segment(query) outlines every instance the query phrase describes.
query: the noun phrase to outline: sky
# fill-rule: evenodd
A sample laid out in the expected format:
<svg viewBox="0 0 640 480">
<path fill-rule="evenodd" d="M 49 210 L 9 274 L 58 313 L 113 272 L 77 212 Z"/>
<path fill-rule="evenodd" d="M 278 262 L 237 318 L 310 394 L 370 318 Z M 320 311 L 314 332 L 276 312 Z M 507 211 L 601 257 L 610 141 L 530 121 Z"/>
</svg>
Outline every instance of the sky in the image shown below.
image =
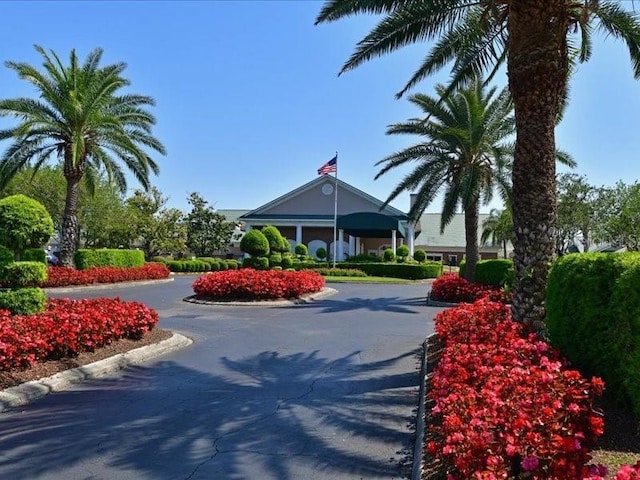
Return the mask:
<svg viewBox="0 0 640 480">
<path fill-rule="evenodd" d="M 4 20 L 0 35 L 0 98 L 34 97 L 32 87 L 4 65 L 5 61 L 26 62 L 39 67 L 43 64 L 34 44 L 56 51 L 65 61 L 73 48 L 82 60 L 94 48 L 103 48 L 103 65 L 118 62 L 128 63 L 123 75 L 132 82 L 126 92 L 153 96 L 157 104 L 151 110 L 158 121 L 152 133 L 166 145 L 167 155 L 154 157 L 160 166 L 160 174 L 151 181 L 168 199 L 167 206 L 188 210 L 187 195 L 198 191 L 215 209 L 254 209 L 316 178 L 318 168 L 338 153 L 338 178 L 384 201 L 409 169 L 392 170 L 376 181 L 377 161 L 420 140 L 409 136 L 385 135 L 387 127 L 420 114 L 405 98 L 396 101 L 394 94 L 402 88 L 428 50 L 428 44 L 415 45 L 371 61 L 338 77 L 338 72 L 358 42 L 380 19 L 374 16 L 358 16 L 314 27 L 314 21 L 324 2 L 315 0 L 125 1 L 5 1 L 0 2 L 0 14 Z M 621 180 L 628 184 L 638 181 L 640 82 L 635 80 L 624 43 L 595 33 L 594 54 L 589 63 L 580 65 L 571 82 L 570 104 L 556 134 L 557 146 L 570 153 L 579 165 L 573 172 L 585 176 L 592 186 L 610 186 Z M 434 85 L 447 82 L 448 72 L 444 71 L 418 84 L 411 93 L 435 94 Z M 391 205 L 405 212 L 409 209 L 409 193 L 399 195 Z M 427 211 L 439 212 L 442 204 L 438 199 Z M 504 74 L 495 80 L 499 88 L 507 84 Z M 486 212 L 501 205 L 497 201 L 481 209 Z M 131 191 L 139 186 L 130 178 Z"/>
</svg>

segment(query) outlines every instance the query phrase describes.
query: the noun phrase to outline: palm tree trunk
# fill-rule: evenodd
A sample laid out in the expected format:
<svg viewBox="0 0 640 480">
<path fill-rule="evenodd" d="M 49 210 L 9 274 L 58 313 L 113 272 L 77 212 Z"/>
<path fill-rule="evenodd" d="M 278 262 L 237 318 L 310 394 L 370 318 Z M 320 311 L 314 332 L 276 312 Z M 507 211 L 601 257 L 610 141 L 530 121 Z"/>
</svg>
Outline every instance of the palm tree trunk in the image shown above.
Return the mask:
<svg viewBox="0 0 640 480">
<path fill-rule="evenodd" d="M 545 336 L 545 301 L 548 267 L 553 258 L 556 211 L 555 184 L 555 142 L 554 129 L 562 98 L 566 93 L 568 70 L 568 60 L 566 39 L 568 24 L 565 2 L 554 0 L 520 0 L 511 4 L 511 13 L 509 21 L 509 47 L 508 65 L 509 87 L 514 101 L 517 133 L 513 170 L 513 184 L 514 198 L 513 207 L 515 234 L 514 256 L 515 276 L 513 314 L 515 320 L 523 322 L 541 336 Z"/>
<path fill-rule="evenodd" d="M 479 206 L 478 200 L 476 199 L 466 208 L 464 213 L 465 223 L 465 235 L 466 247 L 465 252 L 466 262 L 464 278 L 470 282 L 474 281 L 475 268 L 479 258 L 478 235 L 478 228 Z"/>
<path fill-rule="evenodd" d="M 62 221 L 61 242 L 60 262 L 63 266 L 74 267 L 74 254 L 78 247 L 79 237 L 79 232 L 77 214 L 80 178 L 74 175 L 66 176 L 67 183 L 65 205 Z"/>
<path fill-rule="evenodd" d="M 503 258 L 506 259 L 507 259 L 507 241 L 505 240 L 502 241 L 503 251 Z"/>
</svg>

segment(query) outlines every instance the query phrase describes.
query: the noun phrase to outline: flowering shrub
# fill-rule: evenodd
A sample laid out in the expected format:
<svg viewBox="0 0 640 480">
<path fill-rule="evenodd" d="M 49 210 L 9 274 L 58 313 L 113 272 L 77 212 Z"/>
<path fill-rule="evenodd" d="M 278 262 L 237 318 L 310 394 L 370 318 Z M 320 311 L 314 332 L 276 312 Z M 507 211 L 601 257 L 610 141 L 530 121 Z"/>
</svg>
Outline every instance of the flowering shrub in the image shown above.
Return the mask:
<svg viewBox="0 0 640 480">
<path fill-rule="evenodd" d="M 91 351 L 121 338 L 138 339 L 146 332 L 154 328 L 159 319 L 158 314 L 153 310 L 138 302 L 124 302 L 117 299 L 102 298 L 78 300 L 64 299 L 49 299 L 44 313 L 32 315 L 11 315 L 7 310 L 0 310 L 0 370 L 7 370 L 17 368 L 26 368 L 41 361 L 75 355 L 82 351 Z"/>
<path fill-rule="evenodd" d="M 297 298 L 305 294 L 321 291 L 325 282 L 320 274 L 310 271 L 283 271 L 273 270 L 261 271 L 248 268 L 238 270 L 232 270 L 208 273 L 197 279 L 193 285 L 194 292 L 199 296 L 216 298 L 250 300 L 259 299 Z"/>
<path fill-rule="evenodd" d="M 431 289 L 430 298 L 437 301 L 450 302 L 464 302 L 471 303 L 482 298 L 487 297 L 493 301 L 497 301 L 507 303 L 511 302 L 511 295 L 498 287 L 487 285 L 472 283 L 456 274 L 445 274 L 434 280 Z"/>
<path fill-rule="evenodd" d="M 595 479 L 600 472 L 586 465 L 590 459 L 589 448 L 602 433 L 605 422 L 593 407 L 594 399 L 602 394 L 603 382 L 596 377 L 587 382 L 577 371 L 568 369 L 554 349 L 525 331 L 523 325 L 511 321 L 509 308 L 503 304 L 484 299 L 442 312 L 436 317 L 436 331 L 444 346 L 433 376 L 430 396 L 435 402 L 433 412 L 438 420 L 433 428 L 438 440 L 427 443 L 427 449 L 431 454 L 446 460 L 453 467 L 449 480 L 473 478 L 478 479 L 528 478 L 535 479 Z"/>
<path fill-rule="evenodd" d="M 41 285 L 43 288 L 52 287 L 61 287 L 75 285 L 87 285 L 95 283 L 113 283 L 130 281 L 145 280 L 168 278 L 170 274 L 169 270 L 165 265 L 158 263 L 148 263 L 143 266 L 123 268 L 115 267 L 95 267 L 84 270 L 77 270 L 72 268 L 59 266 L 50 266 L 48 269 L 48 279 Z"/>
</svg>

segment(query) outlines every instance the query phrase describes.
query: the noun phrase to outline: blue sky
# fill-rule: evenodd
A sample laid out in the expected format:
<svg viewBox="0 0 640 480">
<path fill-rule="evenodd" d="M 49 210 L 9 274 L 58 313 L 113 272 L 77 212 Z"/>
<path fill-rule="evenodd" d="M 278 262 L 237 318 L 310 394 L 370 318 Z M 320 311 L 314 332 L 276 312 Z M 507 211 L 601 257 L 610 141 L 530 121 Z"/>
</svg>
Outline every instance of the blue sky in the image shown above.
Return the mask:
<svg viewBox="0 0 640 480">
<path fill-rule="evenodd" d="M 312 25 L 323 3 L 315 0 L 264 1 L 1 1 L 0 14 L 6 19 L 0 32 L 0 61 L 23 61 L 39 66 L 42 62 L 32 46 L 38 44 L 66 58 L 73 47 L 83 59 L 93 47 L 104 48 L 104 63 L 123 61 L 129 64 L 124 75 L 132 81 L 129 91 L 154 96 L 157 125 L 153 132 L 167 146 L 168 156 L 157 158 L 162 170 L 152 181 L 169 199 L 169 206 L 187 209 L 187 193 L 197 191 L 218 209 L 255 208 L 317 177 L 316 169 L 338 152 L 339 178 L 383 200 L 407 171 L 391 172 L 374 182 L 377 160 L 416 142 L 413 137 L 385 136 L 386 126 L 418 115 L 406 99 L 397 100 L 393 97 L 417 67 L 428 46 L 413 46 L 370 62 L 339 77 L 337 73 L 359 40 L 375 25 L 376 17 L 356 17 L 330 24 Z M 638 113 L 640 109 L 640 82 L 634 80 L 624 43 L 596 35 L 593 59 L 580 66 L 572 81 L 569 107 L 556 135 L 558 146 L 572 154 L 579 164 L 575 172 L 586 176 L 591 185 L 613 185 L 618 179 L 630 184 L 638 180 Z M 0 97 L 9 98 L 34 95 L 26 83 L 4 66 L 0 66 Z M 434 93 L 433 85 L 447 82 L 446 71 L 421 83 L 413 92 Z M 399 196 L 392 205 L 404 211 L 408 210 L 408 194 Z M 439 211 L 441 205 L 437 201 L 428 211 Z M 496 80 L 504 86 L 506 77 Z"/>
</svg>

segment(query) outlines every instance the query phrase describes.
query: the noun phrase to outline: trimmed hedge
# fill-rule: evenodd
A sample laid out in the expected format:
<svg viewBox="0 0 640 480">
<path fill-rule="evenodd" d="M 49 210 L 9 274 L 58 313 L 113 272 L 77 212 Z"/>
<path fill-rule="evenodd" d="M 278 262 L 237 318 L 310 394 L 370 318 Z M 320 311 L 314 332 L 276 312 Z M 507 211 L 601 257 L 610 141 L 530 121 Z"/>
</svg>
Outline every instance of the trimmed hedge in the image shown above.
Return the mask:
<svg viewBox="0 0 640 480">
<path fill-rule="evenodd" d="M 442 274 L 442 264 L 439 262 L 429 262 L 421 264 L 406 264 L 368 262 L 360 263 L 344 262 L 335 266 L 339 268 L 351 269 L 355 268 L 364 272 L 368 275 L 372 276 L 389 277 L 416 280 L 416 279 L 437 278 Z"/>
<path fill-rule="evenodd" d="M 44 249 L 40 248 L 31 248 L 23 251 L 21 258 L 22 261 L 32 261 L 44 263 L 46 266 L 47 262 L 47 255 Z"/>
<path fill-rule="evenodd" d="M 145 264 L 144 252 L 140 250 L 106 249 L 78 249 L 74 255 L 74 261 L 77 269 L 82 270 L 94 267 L 109 266 L 124 268 L 129 267 L 139 267 Z"/>
<path fill-rule="evenodd" d="M 15 256 L 12 250 L 4 246 L 0 245 L 0 266 L 6 265 L 14 261 Z"/>
<path fill-rule="evenodd" d="M 514 272 L 514 266 L 512 261 L 508 259 L 489 259 L 478 261 L 475 268 L 474 277 L 474 282 L 486 285 L 499 286 L 508 285 L 506 286 L 511 286 L 513 282 Z"/>
<path fill-rule="evenodd" d="M 313 271 L 322 275 L 323 276 L 327 276 L 358 277 L 365 277 L 368 275 L 361 270 L 351 268 L 347 269 L 343 268 L 314 268 Z"/>
<path fill-rule="evenodd" d="M 587 375 L 599 375 L 606 381 L 607 395 L 614 399 L 619 399 L 630 406 L 635 415 L 640 419 L 640 297 L 638 293 L 640 278 L 640 253 L 613 254 L 605 253 L 584 253 L 563 256 L 554 263 L 549 275 L 547 291 L 547 326 L 551 342 L 556 347 Z"/>
<path fill-rule="evenodd" d="M 0 291 L 0 310 L 7 310 L 16 315 L 30 315 L 42 312 L 44 311 L 46 298 L 45 292 L 41 289 L 37 288 L 22 288 L 15 290 Z"/>
<path fill-rule="evenodd" d="M 47 265 L 40 262 L 28 261 L 22 261 L 9 264 L 3 267 L 1 275 L 3 284 L 7 285 L 11 288 L 15 289 L 23 287 L 34 287 L 46 281 L 47 277 Z"/>
</svg>

